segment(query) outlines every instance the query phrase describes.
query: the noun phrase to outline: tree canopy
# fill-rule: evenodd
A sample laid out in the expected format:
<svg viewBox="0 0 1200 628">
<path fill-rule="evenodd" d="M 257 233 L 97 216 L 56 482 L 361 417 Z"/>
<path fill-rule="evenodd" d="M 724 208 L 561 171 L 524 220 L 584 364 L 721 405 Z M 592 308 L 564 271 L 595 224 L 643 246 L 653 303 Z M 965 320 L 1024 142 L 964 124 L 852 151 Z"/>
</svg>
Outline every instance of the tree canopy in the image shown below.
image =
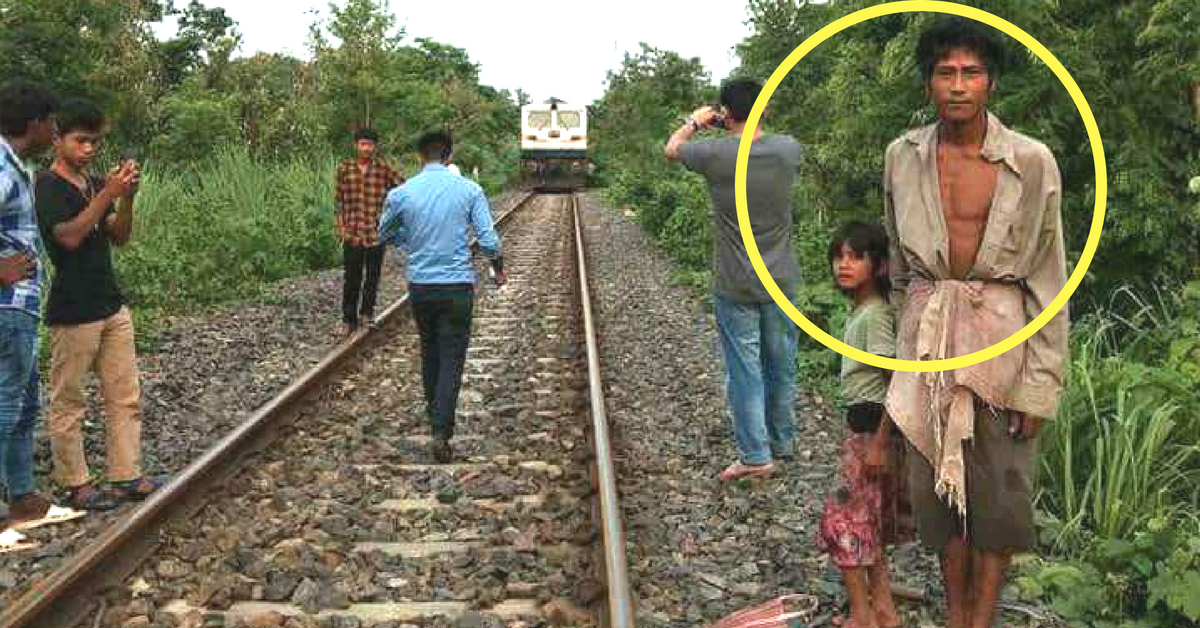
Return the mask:
<svg viewBox="0 0 1200 628">
<path fill-rule="evenodd" d="M 333 4 L 310 25 L 307 59 L 272 53 L 239 54 L 242 39 L 235 22 L 220 8 L 211 8 L 196 0 L 179 7 L 171 0 L 117 0 L 111 3 L 82 0 L 0 0 L 0 76 L 38 79 L 64 95 L 87 95 L 100 100 L 113 121 L 112 146 L 144 148 L 147 158 L 167 167 L 186 166 L 232 145 L 246 146 L 257 159 L 278 160 L 348 152 L 354 129 L 370 125 L 380 132 L 383 150 L 408 160 L 412 142 L 423 129 L 448 128 L 456 138 L 456 159 L 467 169 L 478 166 L 492 189 L 505 183 L 515 169 L 519 96 L 480 84 L 478 67 L 465 50 L 426 38 L 412 38 L 399 26 L 388 0 L 346 0 Z M 156 39 L 152 25 L 173 16 L 179 28 L 168 40 Z"/>
</svg>

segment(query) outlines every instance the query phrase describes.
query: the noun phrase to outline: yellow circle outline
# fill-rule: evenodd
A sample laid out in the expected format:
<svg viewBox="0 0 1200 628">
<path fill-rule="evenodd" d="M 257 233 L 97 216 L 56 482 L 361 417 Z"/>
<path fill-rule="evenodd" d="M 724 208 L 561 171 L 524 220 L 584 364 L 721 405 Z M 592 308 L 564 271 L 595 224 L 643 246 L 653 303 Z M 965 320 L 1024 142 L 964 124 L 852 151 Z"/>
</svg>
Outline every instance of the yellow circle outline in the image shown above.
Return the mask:
<svg viewBox="0 0 1200 628">
<path fill-rule="evenodd" d="M 1097 249 L 1103 226 L 1107 188 L 1105 158 L 1098 127 L 1085 97 L 1069 73 L 1048 49 L 1020 28 L 1001 18 L 980 9 L 937 0 L 901 0 L 863 9 L 834 21 L 808 38 L 780 64 L 765 85 L 750 114 L 741 140 L 736 164 L 735 195 L 739 228 L 750 259 L 760 279 L 778 305 L 807 333 L 825 346 L 851 359 L 886 370 L 916 372 L 933 372 L 967 367 L 998 356 L 1022 343 L 1042 328 L 1066 303 L 1082 281 Z M 1063 290 L 1040 315 L 1015 334 L 992 346 L 974 353 L 952 358 L 918 361 L 883 357 L 854 348 L 831 336 L 804 317 L 781 291 L 764 264 L 755 242 L 749 220 L 746 196 L 746 176 L 749 152 L 761 115 L 774 91 L 789 71 L 809 52 L 830 37 L 849 27 L 873 18 L 898 13 L 916 11 L 950 13 L 989 24 L 1021 42 L 1037 54 L 1054 72 L 1070 93 L 1085 123 L 1094 157 L 1096 173 L 1096 203 L 1091 230 L 1079 262 Z"/>
</svg>

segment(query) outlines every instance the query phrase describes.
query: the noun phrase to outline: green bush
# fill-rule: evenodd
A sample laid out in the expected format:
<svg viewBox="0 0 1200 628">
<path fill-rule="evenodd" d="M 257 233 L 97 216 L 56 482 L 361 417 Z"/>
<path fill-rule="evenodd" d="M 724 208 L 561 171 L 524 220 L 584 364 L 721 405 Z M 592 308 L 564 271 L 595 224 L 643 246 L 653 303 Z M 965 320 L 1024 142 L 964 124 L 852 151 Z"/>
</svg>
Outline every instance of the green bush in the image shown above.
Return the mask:
<svg viewBox="0 0 1200 628">
<path fill-rule="evenodd" d="M 339 248 L 333 226 L 335 158 L 327 158 L 315 164 L 298 161 L 276 164 L 255 162 L 244 147 L 226 147 L 191 168 L 172 170 L 148 167 L 136 205 L 134 241 L 116 254 L 116 270 L 128 297 L 136 307 L 182 308 L 243 298 L 269 282 L 337 265 Z"/>
<path fill-rule="evenodd" d="M 1070 557 L 1027 557 L 1018 560 L 1015 583 L 1025 599 L 1044 601 L 1071 626 L 1085 628 L 1181 628 L 1200 626 L 1200 598 L 1195 594 L 1200 588 L 1200 526 L 1193 517 L 1174 518 L 1155 517 L 1146 520 L 1135 530 L 1121 538 L 1098 538 L 1075 548 Z"/>
<path fill-rule="evenodd" d="M 163 132 L 157 135 L 151 146 L 151 152 L 157 159 L 167 163 L 182 164 L 192 164 L 208 158 L 223 148 L 237 143 L 241 139 L 236 101 L 233 97 L 193 88 L 166 97 L 163 107 Z"/>
<path fill-rule="evenodd" d="M 707 272 L 710 268 L 712 241 L 711 218 L 707 191 L 700 177 L 683 176 L 665 169 L 619 170 L 612 176 L 612 183 L 607 189 L 608 198 L 614 205 L 634 208 L 638 222 L 656 242 L 685 270 L 691 272 Z"/>
</svg>

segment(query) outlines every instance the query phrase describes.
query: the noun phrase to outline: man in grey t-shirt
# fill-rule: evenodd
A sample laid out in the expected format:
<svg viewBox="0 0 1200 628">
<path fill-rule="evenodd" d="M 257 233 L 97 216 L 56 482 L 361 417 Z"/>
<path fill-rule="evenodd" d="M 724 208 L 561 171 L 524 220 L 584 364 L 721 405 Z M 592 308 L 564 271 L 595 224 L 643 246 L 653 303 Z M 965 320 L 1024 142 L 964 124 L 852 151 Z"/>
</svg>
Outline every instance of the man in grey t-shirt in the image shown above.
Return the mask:
<svg viewBox="0 0 1200 628">
<path fill-rule="evenodd" d="M 773 458 L 790 458 L 793 454 L 793 405 L 797 327 L 775 303 L 752 266 L 739 229 L 735 199 L 736 159 L 748 116 L 762 88 L 760 82 L 736 78 L 722 85 L 720 110 L 704 106 L 671 136 L 666 148 L 667 157 L 706 177 L 712 202 L 714 223 L 713 284 L 715 311 L 726 372 L 726 392 L 740 457 L 720 474 L 721 480 L 769 476 L 774 470 Z M 795 139 L 782 135 L 764 135 L 759 126 L 750 149 L 746 180 L 748 212 L 754 238 L 764 263 L 779 288 L 791 298 L 799 278 L 792 243 L 792 189 L 801 156 L 801 146 Z M 693 134 L 705 127 L 727 129 L 727 137 L 691 142 Z"/>
</svg>

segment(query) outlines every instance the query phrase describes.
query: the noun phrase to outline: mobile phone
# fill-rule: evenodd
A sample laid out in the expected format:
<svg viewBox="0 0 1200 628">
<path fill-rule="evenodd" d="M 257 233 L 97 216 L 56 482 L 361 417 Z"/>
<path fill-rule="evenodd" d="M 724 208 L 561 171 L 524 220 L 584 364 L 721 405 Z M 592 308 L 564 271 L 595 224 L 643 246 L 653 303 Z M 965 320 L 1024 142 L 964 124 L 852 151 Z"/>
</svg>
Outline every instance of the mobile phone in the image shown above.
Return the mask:
<svg viewBox="0 0 1200 628">
<path fill-rule="evenodd" d="M 141 151 L 134 149 L 126 149 L 119 154 L 118 164 L 123 164 L 128 161 L 133 161 L 140 165 L 141 161 Z"/>
<path fill-rule="evenodd" d="M 715 115 L 711 120 L 708 126 L 714 129 L 725 129 L 726 118 L 723 114 L 722 116 L 723 108 L 720 104 L 709 105 Z"/>
</svg>

